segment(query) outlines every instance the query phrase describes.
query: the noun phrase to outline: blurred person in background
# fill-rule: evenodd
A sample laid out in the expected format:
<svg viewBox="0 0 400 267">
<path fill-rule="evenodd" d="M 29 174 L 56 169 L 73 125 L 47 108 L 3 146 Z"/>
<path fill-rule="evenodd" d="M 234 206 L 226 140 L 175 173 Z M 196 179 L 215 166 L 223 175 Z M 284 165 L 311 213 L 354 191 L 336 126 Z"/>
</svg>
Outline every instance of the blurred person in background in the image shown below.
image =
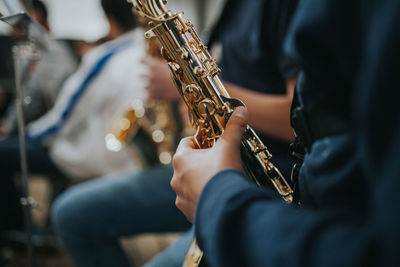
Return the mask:
<svg viewBox="0 0 400 267">
<path fill-rule="evenodd" d="M 289 117 L 296 70 L 283 54 L 282 45 L 286 31 L 297 4 L 297 0 L 271 1 L 264 0 L 250 1 L 228 1 L 211 37 L 212 48 L 222 48 L 219 64 L 222 70 L 222 75 L 231 96 L 241 98 L 249 108 L 251 115 L 250 124 L 265 135 L 264 140 L 273 155 L 272 159 L 288 177 L 292 162 L 287 155 L 289 141 L 293 139 L 293 132 L 290 126 Z M 52 209 L 53 222 L 65 248 L 77 266 L 135 266 L 136 262 L 130 262 L 119 242 L 119 238 L 144 233 L 185 231 L 191 226 L 174 205 L 176 195 L 169 186 L 173 173 L 172 166 L 168 167 L 156 167 L 137 173 L 118 173 L 84 183 L 69 189 L 57 199 Z M 150 70 L 144 74 L 148 81 L 146 88 L 150 97 L 177 102 L 182 99 L 172 81 L 168 67 L 163 60 L 145 56 L 142 61 Z M 168 267 L 181 266 L 193 237 L 193 232 L 188 231 L 169 248 L 147 264 L 146 267 Z M 267 108 L 260 110 L 260 106 Z"/>
<path fill-rule="evenodd" d="M 78 182 L 87 179 L 96 177 L 119 170 L 136 169 L 140 168 L 139 159 L 128 149 L 123 149 L 118 153 L 106 150 L 104 137 L 110 130 L 115 113 L 121 107 L 128 104 L 132 98 L 144 99 L 145 95 L 143 73 L 145 69 L 140 62 L 145 52 L 143 33 L 137 26 L 136 20 L 131 11 L 131 5 L 123 0 L 103 0 L 102 5 L 110 25 L 109 41 L 90 50 L 85 54 L 77 70 L 64 82 L 53 107 L 43 116 L 29 124 L 27 128 L 27 150 L 29 170 L 32 173 L 44 174 L 52 177 L 63 176 L 72 181 Z M 22 227 L 22 217 L 19 202 L 19 195 L 13 180 L 13 174 L 20 169 L 19 148 L 18 141 L 14 138 L 8 138 L 0 142 L 0 167 L 2 171 L 0 182 L 0 203 L 4 218 L 1 222 L 1 230 L 18 228 Z"/>
<path fill-rule="evenodd" d="M 30 14 L 32 18 L 40 24 L 48 31 L 50 31 L 50 28 L 48 18 L 48 11 L 45 5 L 42 1 L 38 0 L 32 0 L 32 4 L 33 8 L 32 12 Z"/>
<path fill-rule="evenodd" d="M 32 72 L 26 77 L 29 77 L 24 93 L 23 99 L 24 101 L 23 112 L 25 123 L 29 123 L 43 115 L 53 106 L 59 91 L 65 79 L 75 71 L 77 66 L 77 61 L 71 49 L 62 41 L 52 39 L 51 41 L 47 42 L 47 47 L 40 51 L 40 58 L 34 67 L 28 71 Z M 0 121 L 0 138 L 4 138 L 17 135 L 17 114 L 14 103 L 10 102 L 5 112 L 4 116 Z M 48 19 L 48 14 L 46 6 L 40 0 L 32 0 L 33 10 L 28 14 L 45 29 L 50 30 Z M 18 44 L 24 41 L 23 37 L 20 34 L 14 33 L 14 43 Z M 6 67 L 11 68 L 9 72 L 14 73 L 12 59 L 12 53 L 9 53 L 10 60 Z"/>
<path fill-rule="evenodd" d="M 0 35 L 0 62 L 3 62 L 0 65 L 0 121 L 9 105 L 14 91 L 15 85 L 13 65 L 12 48 L 14 42 L 10 36 L 6 35 Z M 1 129 L 1 122 L 0 127 Z"/>
</svg>

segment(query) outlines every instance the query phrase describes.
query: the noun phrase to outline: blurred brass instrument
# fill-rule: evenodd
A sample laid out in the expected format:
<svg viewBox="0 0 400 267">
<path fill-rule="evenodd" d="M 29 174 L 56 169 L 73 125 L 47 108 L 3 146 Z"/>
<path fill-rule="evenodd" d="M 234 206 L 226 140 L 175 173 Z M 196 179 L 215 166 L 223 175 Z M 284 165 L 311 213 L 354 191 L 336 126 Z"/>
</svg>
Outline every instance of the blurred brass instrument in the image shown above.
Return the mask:
<svg viewBox="0 0 400 267">
<path fill-rule="evenodd" d="M 191 121 L 196 130 L 194 138 L 199 148 L 208 148 L 213 146 L 216 141 L 223 133 L 226 124 L 235 108 L 244 105 L 241 101 L 230 97 L 219 78 L 220 70 L 212 57 L 194 29 L 190 21 L 185 21 L 181 18 L 182 13 L 175 14 L 166 8 L 167 0 L 131 0 L 138 13 L 150 21 L 151 29 L 144 34 L 148 38 L 155 36 L 160 42 L 162 46 L 162 55 L 166 59 L 175 80 L 176 85 L 188 108 Z M 272 156 L 252 128 L 248 125 L 241 142 L 241 153 L 243 162 L 247 172 L 252 180 L 259 186 L 272 186 L 286 203 L 291 203 L 293 199 L 293 191 L 278 169 L 270 161 Z M 204 263 L 201 259 L 203 254 L 194 240 L 184 262 L 184 267 L 198 266 Z"/>
<path fill-rule="evenodd" d="M 106 146 L 109 150 L 117 152 L 128 144 L 133 145 L 139 153 L 143 163 L 147 165 L 161 164 L 165 165 L 170 164 L 180 136 L 181 128 L 178 109 L 177 111 L 169 101 L 146 99 L 148 100 L 135 99 L 131 101 L 130 106 L 125 109 L 122 114 L 117 114 L 110 133 L 106 135 Z M 146 39 L 146 53 L 151 56 L 160 58 L 160 45 L 155 39 Z"/>
</svg>

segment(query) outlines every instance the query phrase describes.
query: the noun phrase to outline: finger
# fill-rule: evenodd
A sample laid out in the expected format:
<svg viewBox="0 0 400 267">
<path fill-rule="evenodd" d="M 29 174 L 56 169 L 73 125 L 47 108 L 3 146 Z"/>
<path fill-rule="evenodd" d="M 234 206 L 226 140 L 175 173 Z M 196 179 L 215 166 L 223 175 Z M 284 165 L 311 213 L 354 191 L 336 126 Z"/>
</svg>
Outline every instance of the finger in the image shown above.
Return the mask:
<svg viewBox="0 0 400 267">
<path fill-rule="evenodd" d="M 178 196 L 175 201 L 175 204 L 178 209 L 183 213 L 189 222 L 193 222 L 193 216 L 194 212 L 191 205 L 189 205 L 184 201 L 182 201 Z"/>
<path fill-rule="evenodd" d="M 179 189 L 179 183 L 178 179 L 175 174 L 175 172 L 174 170 L 174 174 L 170 182 L 170 186 L 174 192 L 178 194 L 180 192 Z"/>
<path fill-rule="evenodd" d="M 194 139 L 195 138 L 191 136 L 189 137 L 182 138 L 177 148 L 177 152 L 180 151 L 188 149 L 196 149 L 196 145 Z"/>
<path fill-rule="evenodd" d="M 186 160 L 191 151 L 188 150 L 192 150 L 196 148 L 194 142 L 193 137 L 186 137 L 181 140 L 177 148 L 172 161 L 173 167 L 175 171 L 179 170 L 184 166 L 186 165 Z M 175 177 L 175 172 L 174 175 Z"/>
<path fill-rule="evenodd" d="M 239 145 L 244 132 L 247 126 L 248 116 L 248 112 L 246 108 L 244 107 L 237 107 L 233 113 L 232 114 L 225 128 L 224 133 L 221 137 L 221 139 L 226 140 L 228 143 L 233 144 L 237 144 Z"/>
</svg>

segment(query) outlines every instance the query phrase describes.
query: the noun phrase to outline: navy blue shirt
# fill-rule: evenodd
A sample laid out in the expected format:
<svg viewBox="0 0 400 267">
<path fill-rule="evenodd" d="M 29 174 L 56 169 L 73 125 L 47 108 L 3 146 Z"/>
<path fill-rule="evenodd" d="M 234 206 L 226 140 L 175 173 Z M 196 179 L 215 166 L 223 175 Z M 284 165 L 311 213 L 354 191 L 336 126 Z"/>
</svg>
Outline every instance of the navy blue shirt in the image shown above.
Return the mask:
<svg viewBox="0 0 400 267">
<path fill-rule="evenodd" d="M 394 266 L 398 266 L 398 256 L 400 252 L 400 200 L 398 196 L 400 185 L 400 111 L 397 107 L 400 95 L 398 81 L 400 74 L 400 1 L 396 0 L 365 1 L 361 0 L 302 0 L 290 31 L 287 46 L 288 53 L 301 68 L 306 81 L 298 86 L 298 93 L 306 109 L 326 102 L 327 97 L 332 99 L 331 105 L 339 106 L 351 126 L 344 132 L 319 139 L 314 143 L 306 157 L 299 178 L 302 207 L 285 205 L 273 192 L 263 188 L 258 188 L 243 181 L 241 174 L 235 171 L 226 170 L 216 175 L 206 186 L 201 195 L 196 211 L 196 234 L 198 242 L 211 266 Z"/>
<path fill-rule="evenodd" d="M 248 89 L 267 94 L 286 94 L 286 79 L 294 77 L 297 69 L 283 54 L 283 41 L 293 14 L 297 5 L 298 0 L 228 0 L 220 19 L 210 38 L 210 47 L 218 41 L 222 47 L 222 53 L 219 59 L 218 64 L 222 71 L 221 75 L 224 80 Z M 269 136 L 259 135 L 273 155 L 272 161 L 287 175 L 293 164 L 292 160 L 288 157 L 288 143 Z"/>
</svg>

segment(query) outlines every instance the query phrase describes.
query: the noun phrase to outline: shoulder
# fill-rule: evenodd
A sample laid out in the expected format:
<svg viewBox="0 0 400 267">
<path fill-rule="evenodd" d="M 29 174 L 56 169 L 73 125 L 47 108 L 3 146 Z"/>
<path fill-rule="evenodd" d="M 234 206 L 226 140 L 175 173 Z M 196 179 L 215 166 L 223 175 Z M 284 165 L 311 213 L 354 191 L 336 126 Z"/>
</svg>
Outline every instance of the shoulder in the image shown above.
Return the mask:
<svg viewBox="0 0 400 267">
<path fill-rule="evenodd" d="M 144 35 L 143 31 L 139 29 L 134 30 L 129 32 L 123 35 L 116 39 L 105 43 L 94 48 L 87 53 L 83 59 L 83 61 L 89 60 L 91 59 L 104 57 L 108 54 L 118 55 L 119 54 L 126 54 L 135 52 L 142 53 L 145 48 Z"/>
<path fill-rule="evenodd" d="M 145 55 L 145 43 L 143 33 L 144 32 L 135 30 L 122 36 L 116 40 L 105 44 L 102 49 L 103 53 L 103 57 L 108 55 L 112 56 L 107 62 L 102 71 L 101 79 L 105 82 L 116 85 L 118 83 L 119 90 L 123 90 L 123 87 L 130 87 L 132 83 L 139 85 L 141 85 L 140 78 L 144 73 L 146 69 L 141 62 L 142 59 Z"/>
</svg>

